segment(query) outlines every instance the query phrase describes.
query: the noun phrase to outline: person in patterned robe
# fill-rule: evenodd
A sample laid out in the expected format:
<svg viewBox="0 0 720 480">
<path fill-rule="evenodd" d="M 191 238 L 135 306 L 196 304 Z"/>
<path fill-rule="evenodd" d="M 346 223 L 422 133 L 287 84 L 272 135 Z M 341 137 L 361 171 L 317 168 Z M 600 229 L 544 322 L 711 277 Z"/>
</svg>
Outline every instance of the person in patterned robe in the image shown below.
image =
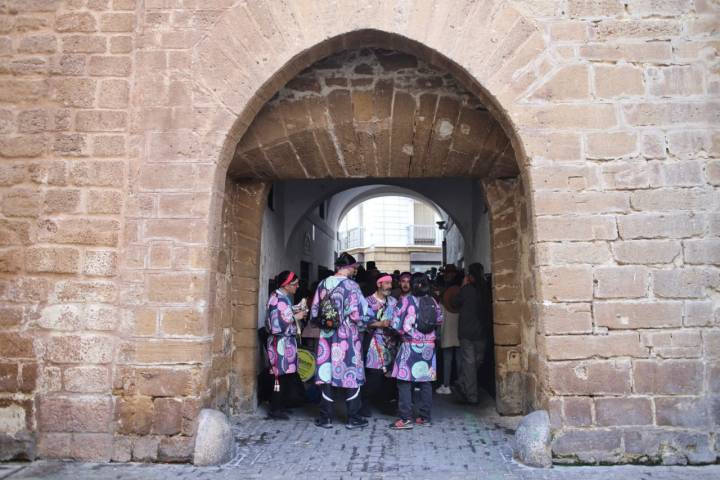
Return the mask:
<svg viewBox="0 0 720 480">
<path fill-rule="evenodd" d="M 297 326 L 296 321 L 301 321 L 307 314 L 305 310 L 294 311 L 292 299 L 299 286 L 299 280 L 295 272 L 283 271 L 276 278 L 276 283 L 280 287 L 271 293 L 268 300 L 266 312 L 266 328 L 269 334 L 266 346 L 271 375 L 275 377 L 275 385 L 270 401 L 269 419 L 288 419 L 287 408 L 288 399 L 287 395 L 291 387 L 291 375 L 297 371 Z"/>
<path fill-rule="evenodd" d="M 397 380 L 399 419 L 389 426 L 394 429 L 407 429 L 413 427 L 413 405 L 418 412 L 414 422 L 416 426 L 431 425 L 432 383 L 436 378 L 436 367 L 435 346 L 436 334 L 434 330 L 428 333 L 422 333 L 415 327 L 420 308 L 420 298 L 426 296 L 433 301 L 436 318 L 435 322 L 437 327 L 443 323 L 442 309 L 430 295 L 430 283 L 426 274 L 414 274 L 412 282 L 412 295 L 407 296 L 403 307 L 397 309 L 391 327 L 403 337 L 393 364 L 392 376 Z M 416 397 L 412 393 L 415 387 L 419 388 L 419 393 Z"/>
<path fill-rule="evenodd" d="M 397 333 L 389 328 L 393 319 L 397 305 L 397 300 L 391 296 L 392 284 L 392 276 L 382 273 L 376 279 L 376 292 L 366 298 L 368 305 L 368 314 L 369 318 L 368 331 L 369 341 L 365 350 L 365 371 L 366 381 L 362 389 L 362 407 L 360 413 L 363 417 L 371 417 L 370 404 L 376 403 L 383 398 L 382 394 L 386 383 L 386 373 L 391 369 L 397 342 Z"/>
<path fill-rule="evenodd" d="M 314 296 L 311 309 L 311 321 L 321 324 L 321 303 L 329 294 L 336 311 L 340 314 L 338 328 L 331 330 L 321 329 L 316 354 L 316 384 L 320 386 L 321 392 L 320 415 L 314 423 L 321 428 L 332 428 L 333 409 L 336 390 L 343 390 L 345 397 L 348 415 L 346 428 L 351 429 L 365 427 L 369 423 L 358 414 L 361 405 L 360 388 L 365 381 L 360 332 L 368 322 L 367 311 L 367 303 L 357 283 L 350 278 L 357 272 L 358 263 L 350 254 L 342 253 L 336 262 L 336 273 L 320 282 Z"/>
</svg>

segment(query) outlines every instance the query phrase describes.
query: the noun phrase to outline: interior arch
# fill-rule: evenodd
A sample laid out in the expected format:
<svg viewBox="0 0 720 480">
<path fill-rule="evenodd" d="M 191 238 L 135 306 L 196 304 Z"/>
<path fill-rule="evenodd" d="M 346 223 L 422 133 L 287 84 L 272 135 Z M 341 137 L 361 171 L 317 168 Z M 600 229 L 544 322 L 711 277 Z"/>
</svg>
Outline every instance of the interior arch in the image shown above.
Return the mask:
<svg viewBox="0 0 720 480">
<path fill-rule="evenodd" d="M 332 214 L 330 220 L 339 225 L 347 214 L 355 207 L 368 200 L 375 198 L 389 196 L 396 196 L 409 198 L 427 204 L 437 213 L 440 218 L 446 218 L 450 215 L 440 207 L 431 199 L 423 195 L 412 190 L 403 188 L 386 186 L 372 186 L 364 188 L 360 187 L 344 192 L 354 196 L 343 206 L 335 211 L 331 210 Z"/>
<path fill-rule="evenodd" d="M 423 185 L 411 188 L 406 181 L 398 181 L 378 179 L 370 179 L 359 182 L 323 182 L 323 188 L 313 189 L 314 195 L 305 195 L 292 203 L 285 229 L 285 244 L 289 241 L 298 224 L 305 216 L 314 211 L 324 202 L 329 202 L 327 211 L 328 225 L 337 225 L 345 214 L 354 206 L 374 196 L 392 195 L 407 196 L 427 203 L 435 209 L 441 217 L 448 218 L 463 231 L 464 236 L 469 233 L 465 231 L 469 220 L 457 216 L 454 212 L 457 208 L 446 196 L 440 195 Z M 324 188 L 325 184 L 332 185 L 331 189 Z M 293 181 L 285 184 L 293 185 Z"/>
</svg>

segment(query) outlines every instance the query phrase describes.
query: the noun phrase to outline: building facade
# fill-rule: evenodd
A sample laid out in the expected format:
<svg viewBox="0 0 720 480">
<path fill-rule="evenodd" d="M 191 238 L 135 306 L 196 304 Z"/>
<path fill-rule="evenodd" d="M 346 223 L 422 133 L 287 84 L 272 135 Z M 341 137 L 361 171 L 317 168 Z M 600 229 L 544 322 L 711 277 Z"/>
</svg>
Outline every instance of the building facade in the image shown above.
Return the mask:
<svg viewBox="0 0 720 480">
<path fill-rule="evenodd" d="M 720 161 L 717 3 L 709 0 L 628 1 L 548 0 L 339 1 L 131 0 L 6 0 L 0 4 L 0 446 L 2 458 L 64 458 L 124 461 L 189 461 L 200 408 L 210 407 L 229 412 L 254 409 L 262 220 L 271 183 L 282 180 L 323 179 L 415 179 L 464 178 L 487 211 L 493 280 L 497 409 L 516 415 L 540 408 L 550 411 L 556 462 L 611 462 L 715 463 L 720 451 L 720 306 Z"/>
<path fill-rule="evenodd" d="M 442 263 L 442 233 L 437 224 L 444 217 L 433 207 L 425 203 L 407 197 L 391 196 L 382 196 L 367 200 L 349 210 L 340 223 L 338 230 L 338 251 L 347 251 L 356 257 L 361 262 L 373 261 L 381 272 L 401 271 L 424 272 L 432 267 L 439 268 Z"/>
</svg>

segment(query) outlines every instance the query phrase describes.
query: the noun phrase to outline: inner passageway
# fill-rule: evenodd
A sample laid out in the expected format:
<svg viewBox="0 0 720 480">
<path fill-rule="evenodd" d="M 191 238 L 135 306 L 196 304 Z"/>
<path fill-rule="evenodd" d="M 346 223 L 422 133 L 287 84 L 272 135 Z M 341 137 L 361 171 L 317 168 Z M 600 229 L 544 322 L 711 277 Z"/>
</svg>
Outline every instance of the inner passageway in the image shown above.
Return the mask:
<svg viewBox="0 0 720 480">
<path fill-rule="evenodd" d="M 485 266 L 488 282 L 491 278 L 489 214 L 483 199 L 481 184 L 470 179 L 439 178 L 416 180 L 391 179 L 379 184 L 372 180 L 338 181 L 305 181 L 275 182 L 268 194 L 267 207 L 263 216 L 258 307 L 258 324 L 261 348 L 265 343 L 263 333 L 268 295 L 276 288 L 272 278 L 280 271 L 290 270 L 299 274 L 300 286 L 292 301 L 298 304 L 304 297 L 310 305 L 318 282 L 333 273 L 334 261 L 341 252 L 351 253 L 362 265 L 356 279 L 366 297 L 375 293 L 375 279 L 381 271 L 395 275 L 394 294 L 399 295 L 398 277 L 401 272 L 427 272 L 432 280 L 434 297 L 442 306 L 448 324 L 437 332 L 441 338 L 436 343 L 437 381 L 431 386 L 437 397 L 451 394 L 449 386 L 458 381 L 461 365 L 461 353 L 458 332 L 458 311 L 449 305 L 450 298 L 456 296 L 469 264 L 479 262 Z M 490 298 L 486 299 L 488 315 L 473 320 L 483 324 L 485 353 L 477 375 L 481 388 L 495 396 L 495 368 Z M 297 404 L 303 399 L 311 405 L 317 404 L 319 394 L 312 378 L 303 383 L 297 382 L 292 394 Z M 258 405 L 264 409 L 271 390 L 272 379 L 260 369 L 258 373 Z M 318 329 L 308 324 L 298 344 L 313 356 L 316 351 Z M 455 278 L 443 278 L 443 272 L 448 264 L 459 271 Z M 377 394 L 377 404 L 383 404 L 391 386 L 387 385 L 383 394 Z M 448 408 L 453 402 L 445 402 Z"/>
</svg>

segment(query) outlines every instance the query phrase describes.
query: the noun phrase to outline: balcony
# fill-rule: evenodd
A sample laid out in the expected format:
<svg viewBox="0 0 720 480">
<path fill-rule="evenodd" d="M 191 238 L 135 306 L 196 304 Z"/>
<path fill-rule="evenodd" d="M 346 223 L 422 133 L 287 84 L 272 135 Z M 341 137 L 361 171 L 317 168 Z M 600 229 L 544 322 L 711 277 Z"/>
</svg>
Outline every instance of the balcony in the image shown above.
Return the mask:
<svg viewBox="0 0 720 480">
<path fill-rule="evenodd" d="M 408 237 L 408 245 L 438 245 L 441 243 L 440 234 L 440 230 L 434 225 L 407 225 Z"/>
<path fill-rule="evenodd" d="M 363 246 L 364 236 L 363 227 L 358 227 L 349 230 L 345 232 L 339 232 L 338 243 L 339 241 L 339 251 L 344 251 L 362 247 Z"/>
</svg>

